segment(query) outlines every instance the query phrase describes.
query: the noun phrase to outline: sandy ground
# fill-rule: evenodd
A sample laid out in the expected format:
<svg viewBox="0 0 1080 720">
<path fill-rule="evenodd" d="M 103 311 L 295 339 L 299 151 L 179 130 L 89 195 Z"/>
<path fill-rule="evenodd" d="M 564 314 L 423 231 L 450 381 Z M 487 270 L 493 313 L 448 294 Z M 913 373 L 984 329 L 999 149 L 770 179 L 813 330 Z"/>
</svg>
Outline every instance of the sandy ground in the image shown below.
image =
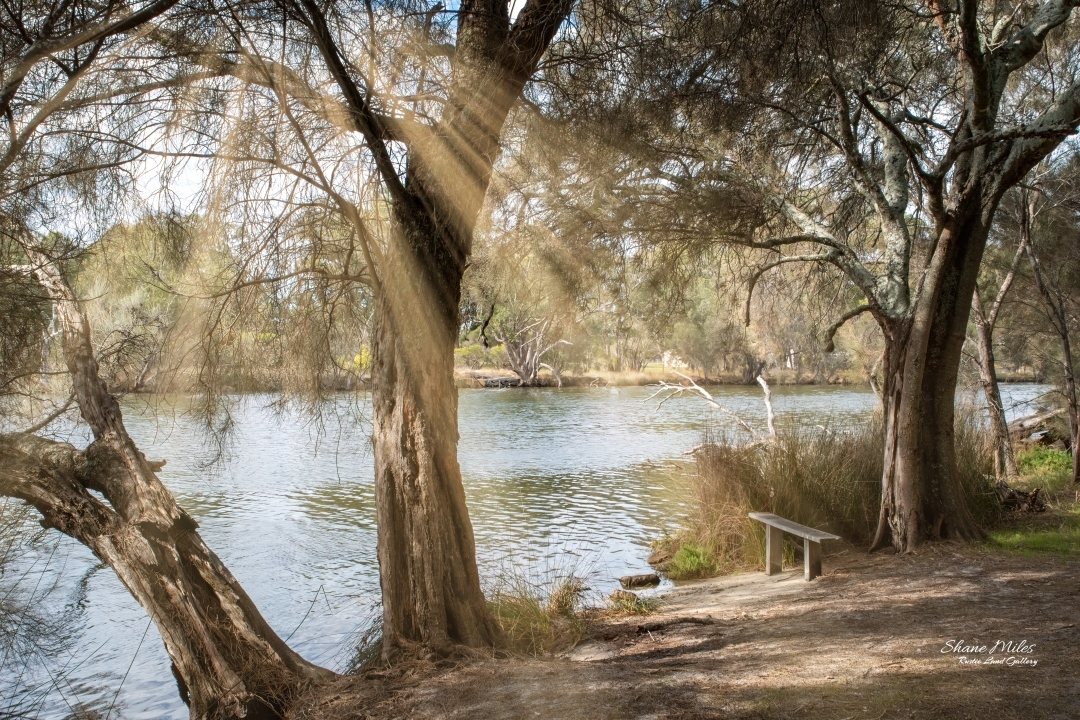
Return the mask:
<svg viewBox="0 0 1080 720">
<path fill-rule="evenodd" d="M 661 610 L 646 616 L 594 618 L 584 641 L 566 656 L 545 660 L 499 659 L 450 664 L 421 663 L 345 678 L 297 704 L 296 720 L 331 718 L 451 718 L 493 720 L 526 718 L 602 720 L 610 718 L 993 718 L 1080 718 L 1080 561 L 1005 555 L 978 546 L 934 545 L 913 556 L 873 555 L 837 543 L 826 551 L 823 576 L 808 584 L 797 570 L 771 577 L 755 572 L 680 586 L 664 594 Z M 983 648 L 958 653 L 942 652 L 950 641 Z M 998 642 L 1013 643 L 1013 648 L 992 647 Z"/>
</svg>

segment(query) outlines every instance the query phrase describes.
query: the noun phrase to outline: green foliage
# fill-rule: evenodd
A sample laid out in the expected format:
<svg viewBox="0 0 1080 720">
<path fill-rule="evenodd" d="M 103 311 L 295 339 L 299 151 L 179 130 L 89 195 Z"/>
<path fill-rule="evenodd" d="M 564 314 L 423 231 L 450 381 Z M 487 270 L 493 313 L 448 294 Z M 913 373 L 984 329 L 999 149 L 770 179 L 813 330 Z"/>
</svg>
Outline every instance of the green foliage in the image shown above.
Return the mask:
<svg viewBox="0 0 1080 720">
<path fill-rule="evenodd" d="M 455 356 L 456 364 L 460 366 L 465 366 L 475 370 L 480 368 L 489 362 L 488 352 L 479 344 L 474 344 L 463 347 L 455 348 Z"/>
<path fill-rule="evenodd" d="M 703 578 L 717 574 L 717 564 L 710 549 L 704 546 L 691 544 L 684 544 L 676 552 L 666 566 L 666 572 L 671 579 L 678 580 Z"/>
<path fill-rule="evenodd" d="M 1017 465 L 1020 472 L 1024 474 L 1040 474 L 1055 473 L 1063 471 L 1071 473 L 1072 461 L 1069 452 L 1048 448 L 1038 447 L 1018 453 Z"/>
</svg>

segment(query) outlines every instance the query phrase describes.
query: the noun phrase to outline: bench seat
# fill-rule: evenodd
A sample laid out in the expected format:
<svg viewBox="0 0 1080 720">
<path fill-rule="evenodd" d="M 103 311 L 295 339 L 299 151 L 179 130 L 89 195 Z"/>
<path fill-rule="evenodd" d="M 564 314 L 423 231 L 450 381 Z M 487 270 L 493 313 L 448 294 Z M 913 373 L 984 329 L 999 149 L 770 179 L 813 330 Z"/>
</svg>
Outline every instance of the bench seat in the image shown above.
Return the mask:
<svg viewBox="0 0 1080 720">
<path fill-rule="evenodd" d="M 766 553 L 766 574 L 771 575 L 782 571 L 782 545 L 784 532 L 804 538 L 804 575 L 807 582 L 821 575 L 821 541 L 842 539 L 839 536 L 799 524 L 771 513 L 763 512 L 750 512 L 749 517 L 766 525 L 767 534 Z"/>
</svg>

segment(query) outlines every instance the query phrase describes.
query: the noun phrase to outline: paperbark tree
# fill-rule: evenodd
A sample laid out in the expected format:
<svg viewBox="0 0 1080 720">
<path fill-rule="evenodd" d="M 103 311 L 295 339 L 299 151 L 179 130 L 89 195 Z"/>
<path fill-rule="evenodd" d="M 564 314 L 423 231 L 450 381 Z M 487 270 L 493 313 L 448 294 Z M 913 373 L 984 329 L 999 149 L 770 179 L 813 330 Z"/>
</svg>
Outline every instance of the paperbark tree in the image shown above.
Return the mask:
<svg viewBox="0 0 1080 720">
<path fill-rule="evenodd" d="M 504 345 L 511 370 L 518 375 L 520 385 L 533 386 L 537 384 L 538 373 L 541 367 L 547 367 L 562 385 L 557 372 L 543 361 L 547 354 L 562 344 L 569 344 L 567 340 L 560 339 L 550 343 L 546 334 L 552 321 L 548 318 L 527 318 L 523 327 L 507 327 L 510 323 L 498 323 L 493 331 L 498 341 Z"/>
<path fill-rule="evenodd" d="M 29 248 L 31 264 L 26 268 L 48 292 L 62 336 L 63 353 L 81 415 L 93 432 L 94 440 L 85 451 L 25 432 L 0 436 L 0 494 L 25 500 L 41 512 L 43 526 L 59 530 L 87 546 L 104 563 L 109 566 L 153 620 L 164 641 L 182 697 L 190 707 L 192 718 L 279 718 L 298 689 L 311 680 L 333 678 L 333 673 L 306 662 L 276 635 L 231 573 L 199 536 L 197 523 L 181 508 L 155 474 L 164 463 L 149 462 L 127 433 L 118 403 L 100 379 L 89 326 L 79 302 L 57 264 L 45 253 Z"/>
<path fill-rule="evenodd" d="M 469 646 L 492 645 L 500 637 L 480 589 L 473 535 L 457 460 L 457 395 L 453 375 L 462 279 L 469 257 L 473 231 L 499 150 L 502 125 L 570 8 L 570 0 L 529 0 L 512 24 L 506 2 L 463 2 L 459 10 L 453 75 L 443 113 L 429 136 L 410 141 L 404 183 L 387 162 L 381 176 L 393 201 L 391 237 L 379 271 L 378 318 L 372 371 L 379 557 L 384 609 L 384 654 L 417 643 L 443 653 L 458 643 Z M 377 157 L 387 158 L 381 139 L 371 130 L 365 136 Z M 356 87 L 341 73 L 334 73 L 345 96 L 357 96 Z M 362 115 L 365 106 L 351 99 L 352 111 Z M 324 57 L 332 63 L 334 51 L 323 43 Z"/>
<path fill-rule="evenodd" d="M 123 1 L 100 3 L 77 0 L 33 0 L 0 9 L 0 198 L 5 201 L 30 191 L 51 179 L 79 174 L 87 170 L 76 140 L 77 112 L 81 110 L 85 121 L 90 105 L 125 96 L 135 96 L 149 89 L 143 84 L 120 79 L 106 89 L 97 85 L 91 93 L 81 92 L 103 65 L 113 67 L 118 55 L 131 57 L 131 36 L 147 23 L 159 20 L 177 5 L 181 0 Z M 42 135 L 52 135 L 54 140 L 68 143 L 65 152 L 46 152 L 38 145 Z M 57 115 L 67 118 L 69 133 L 59 132 L 53 120 Z M 95 162 L 100 167 L 117 161 L 116 157 L 105 160 L 99 149 Z M 157 90 L 171 83 L 167 82 L 156 85 Z"/>
<path fill-rule="evenodd" d="M 1075 268 L 1074 249 L 1065 253 L 1071 262 L 1061 262 L 1053 269 L 1045 267 L 1043 253 L 1050 254 L 1051 248 L 1040 248 L 1033 237 L 1032 229 L 1039 214 L 1040 197 L 1042 193 L 1034 189 L 1025 188 L 1021 195 L 1020 224 L 1021 242 L 1026 251 L 1046 316 L 1058 339 L 1061 352 L 1062 390 L 1069 419 L 1072 460 L 1072 479 L 1074 483 L 1080 482 L 1080 452 L 1077 447 L 1080 442 L 1080 398 L 1078 394 L 1071 329 L 1076 323 L 1075 313 L 1070 312 L 1070 294 L 1067 285 L 1071 269 Z M 1063 277 L 1067 278 L 1065 283 L 1061 282 Z"/>
<path fill-rule="evenodd" d="M 1076 3 L 1066 0 L 1020 5 L 1007 14 L 996 4 L 962 0 L 957 3 L 929 1 L 933 26 L 904 9 L 835 6 L 785 24 L 778 8 L 755 7 L 754 21 L 760 25 L 764 13 L 789 29 L 798 24 L 799 40 L 821 50 L 813 59 L 803 53 L 781 68 L 806 105 L 791 104 L 795 95 L 774 96 L 773 85 L 747 88 L 744 101 L 776 128 L 792 133 L 800 163 L 772 164 L 773 184 L 744 180 L 764 193 L 777 212 L 746 245 L 775 254 L 754 276 L 785 263 L 812 262 L 837 267 L 867 300 L 842 316 L 827 333 L 827 343 L 842 323 L 863 312 L 871 312 L 884 334 L 883 399 L 885 418 L 885 454 L 880 522 L 872 548 L 890 544 L 899 551 L 910 551 L 928 539 L 948 537 L 971 539 L 982 535 L 964 501 L 957 474 L 953 431 L 956 378 L 983 250 L 1001 197 L 1080 125 L 1080 82 L 1059 88 L 1050 76 L 1053 67 L 1069 68 L 1077 46 L 1068 23 Z M 800 174 L 818 177 L 830 163 L 843 163 L 843 175 L 825 175 L 854 192 L 830 195 L 800 184 Z M 1014 90 L 1019 82 L 1047 88 L 1046 100 L 1038 104 Z M 769 57 L 787 57 L 783 36 L 767 48 Z M 1032 61 L 1046 52 L 1050 70 Z M 1052 51 L 1046 38 L 1057 29 L 1059 38 Z M 840 41 L 839 28 L 859 42 Z"/>
<path fill-rule="evenodd" d="M 227 140 L 209 153 L 224 161 L 265 167 L 302 180 L 348 221 L 365 269 L 362 276 L 346 261 L 336 280 L 368 284 L 376 307 L 372 344 L 371 384 L 384 653 L 388 658 L 406 649 L 443 654 L 497 643 L 501 637 L 481 591 L 473 538 L 457 456 L 457 395 L 453 374 L 463 273 L 469 261 L 473 232 L 500 148 L 502 126 L 570 10 L 573 0 L 528 0 L 513 19 L 506 1 L 466 0 L 450 14 L 456 19 L 455 43 L 440 43 L 432 39 L 445 11 L 440 3 L 418 14 L 370 4 L 353 18 L 355 8 L 309 0 L 285 2 L 285 16 L 257 22 L 221 13 L 235 48 L 215 54 L 186 50 L 187 61 L 230 75 L 271 102 L 273 115 L 247 121 L 245 138 L 258 135 L 261 145 Z M 303 263 L 281 277 L 326 276 L 328 263 L 314 248 Z M 184 39 L 157 32 L 163 44 L 182 48 Z M 293 144 L 282 149 L 279 128 L 292 133 Z M 277 55 L 279 44 L 298 48 L 295 54 Z M 347 170 L 345 157 L 362 157 Z M 241 277 L 237 285 L 267 280 Z M 347 186 L 359 176 L 364 187 Z"/>
<path fill-rule="evenodd" d="M 0 101 L 4 140 L 0 148 L 0 194 L 4 262 L 30 260 L 4 269 L 5 289 L 26 293 L 27 304 L 51 306 L 66 368 L 48 368 L 50 376 L 66 376 L 72 385 L 71 399 L 21 432 L 0 436 L 0 494 L 25 500 L 40 513 L 42 526 L 57 529 L 82 543 L 113 570 L 155 623 L 164 641 L 181 694 L 194 718 L 278 718 L 302 685 L 334 674 L 304 661 L 273 632 L 235 578 L 199 536 L 197 523 L 181 508 L 155 474 L 162 464 L 148 461 L 128 435 L 118 403 L 101 378 L 87 316 L 60 267 L 72 248 L 55 255 L 27 230 L 25 217 L 52 217 L 50 191 L 66 197 L 65 209 L 102 200 L 95 187 L 105 170 L 116 170 L 136 156 L 124 132 L 140 127 L 139 106 L 148 94 L 182 85 L 190 78 L 145 73 L 153 61 L 138 51 L 140 28 L 172 11 L 178 0 L 140 3 L 37 2 L 4 9 L 0 24 L 3 68 Z M 95 440 L 84 450 L 36 435 L 75 402 Z M 34 367 L 4 385 L 24 392 L 43 368 Z M 41 338 L 19 336 L 28 351 L 42 353 Z M 17 274 L 35 281 L 7 282 Z"/>
</svg>

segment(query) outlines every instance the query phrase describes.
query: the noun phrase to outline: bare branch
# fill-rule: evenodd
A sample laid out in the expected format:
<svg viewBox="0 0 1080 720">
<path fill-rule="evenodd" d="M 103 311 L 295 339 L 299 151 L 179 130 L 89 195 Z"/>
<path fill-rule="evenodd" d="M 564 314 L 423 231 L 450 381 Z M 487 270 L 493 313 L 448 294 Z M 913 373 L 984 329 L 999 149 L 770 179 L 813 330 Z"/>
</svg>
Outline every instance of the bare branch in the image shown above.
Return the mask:
<svg viewBox="0 0 1080 720">
<path fill-rule="evenodd" d="M 826 330 L 825 337 L 824 351 L 828 353 L 834 352 L 834 337 L 837 331 L 847 322 L 853 318 L 865 312 L 875 310 L 870 304 L 863 304 L 847 312 L 843 315 Z"/>
<path fill-rule="evenodd" d="M 768 271 L 784 264 L 796 262 L 810 262 L 821 261 L 832 262 L 841 256 L 838 250 L 831 250 L 826 253 L 786 256 L 766 264 L 760 268 L 753 274 L 748 282 L 747 293 L 744 310 L 744 324 L 749 327 L 751 316 L 751 303 L 755 287 L 760 278 Z"/>
<path fill-rule="evenodd" d="M 688 381 L 690 385 L 678 385 L 661 381 L 658 385 L 658 389 L 647 401 L 665 392 L 670 393 L 659 402 L 658 407 L 671 398 L 686 393 L 697 394 L 711 405 L 729 416 L 756 440 L 759 439 L 758 433 L 739 416 L 716 400 L 710 393 L 700 386 L 690 377 L 673 370 L 672 372 Z"/>
</svg>

